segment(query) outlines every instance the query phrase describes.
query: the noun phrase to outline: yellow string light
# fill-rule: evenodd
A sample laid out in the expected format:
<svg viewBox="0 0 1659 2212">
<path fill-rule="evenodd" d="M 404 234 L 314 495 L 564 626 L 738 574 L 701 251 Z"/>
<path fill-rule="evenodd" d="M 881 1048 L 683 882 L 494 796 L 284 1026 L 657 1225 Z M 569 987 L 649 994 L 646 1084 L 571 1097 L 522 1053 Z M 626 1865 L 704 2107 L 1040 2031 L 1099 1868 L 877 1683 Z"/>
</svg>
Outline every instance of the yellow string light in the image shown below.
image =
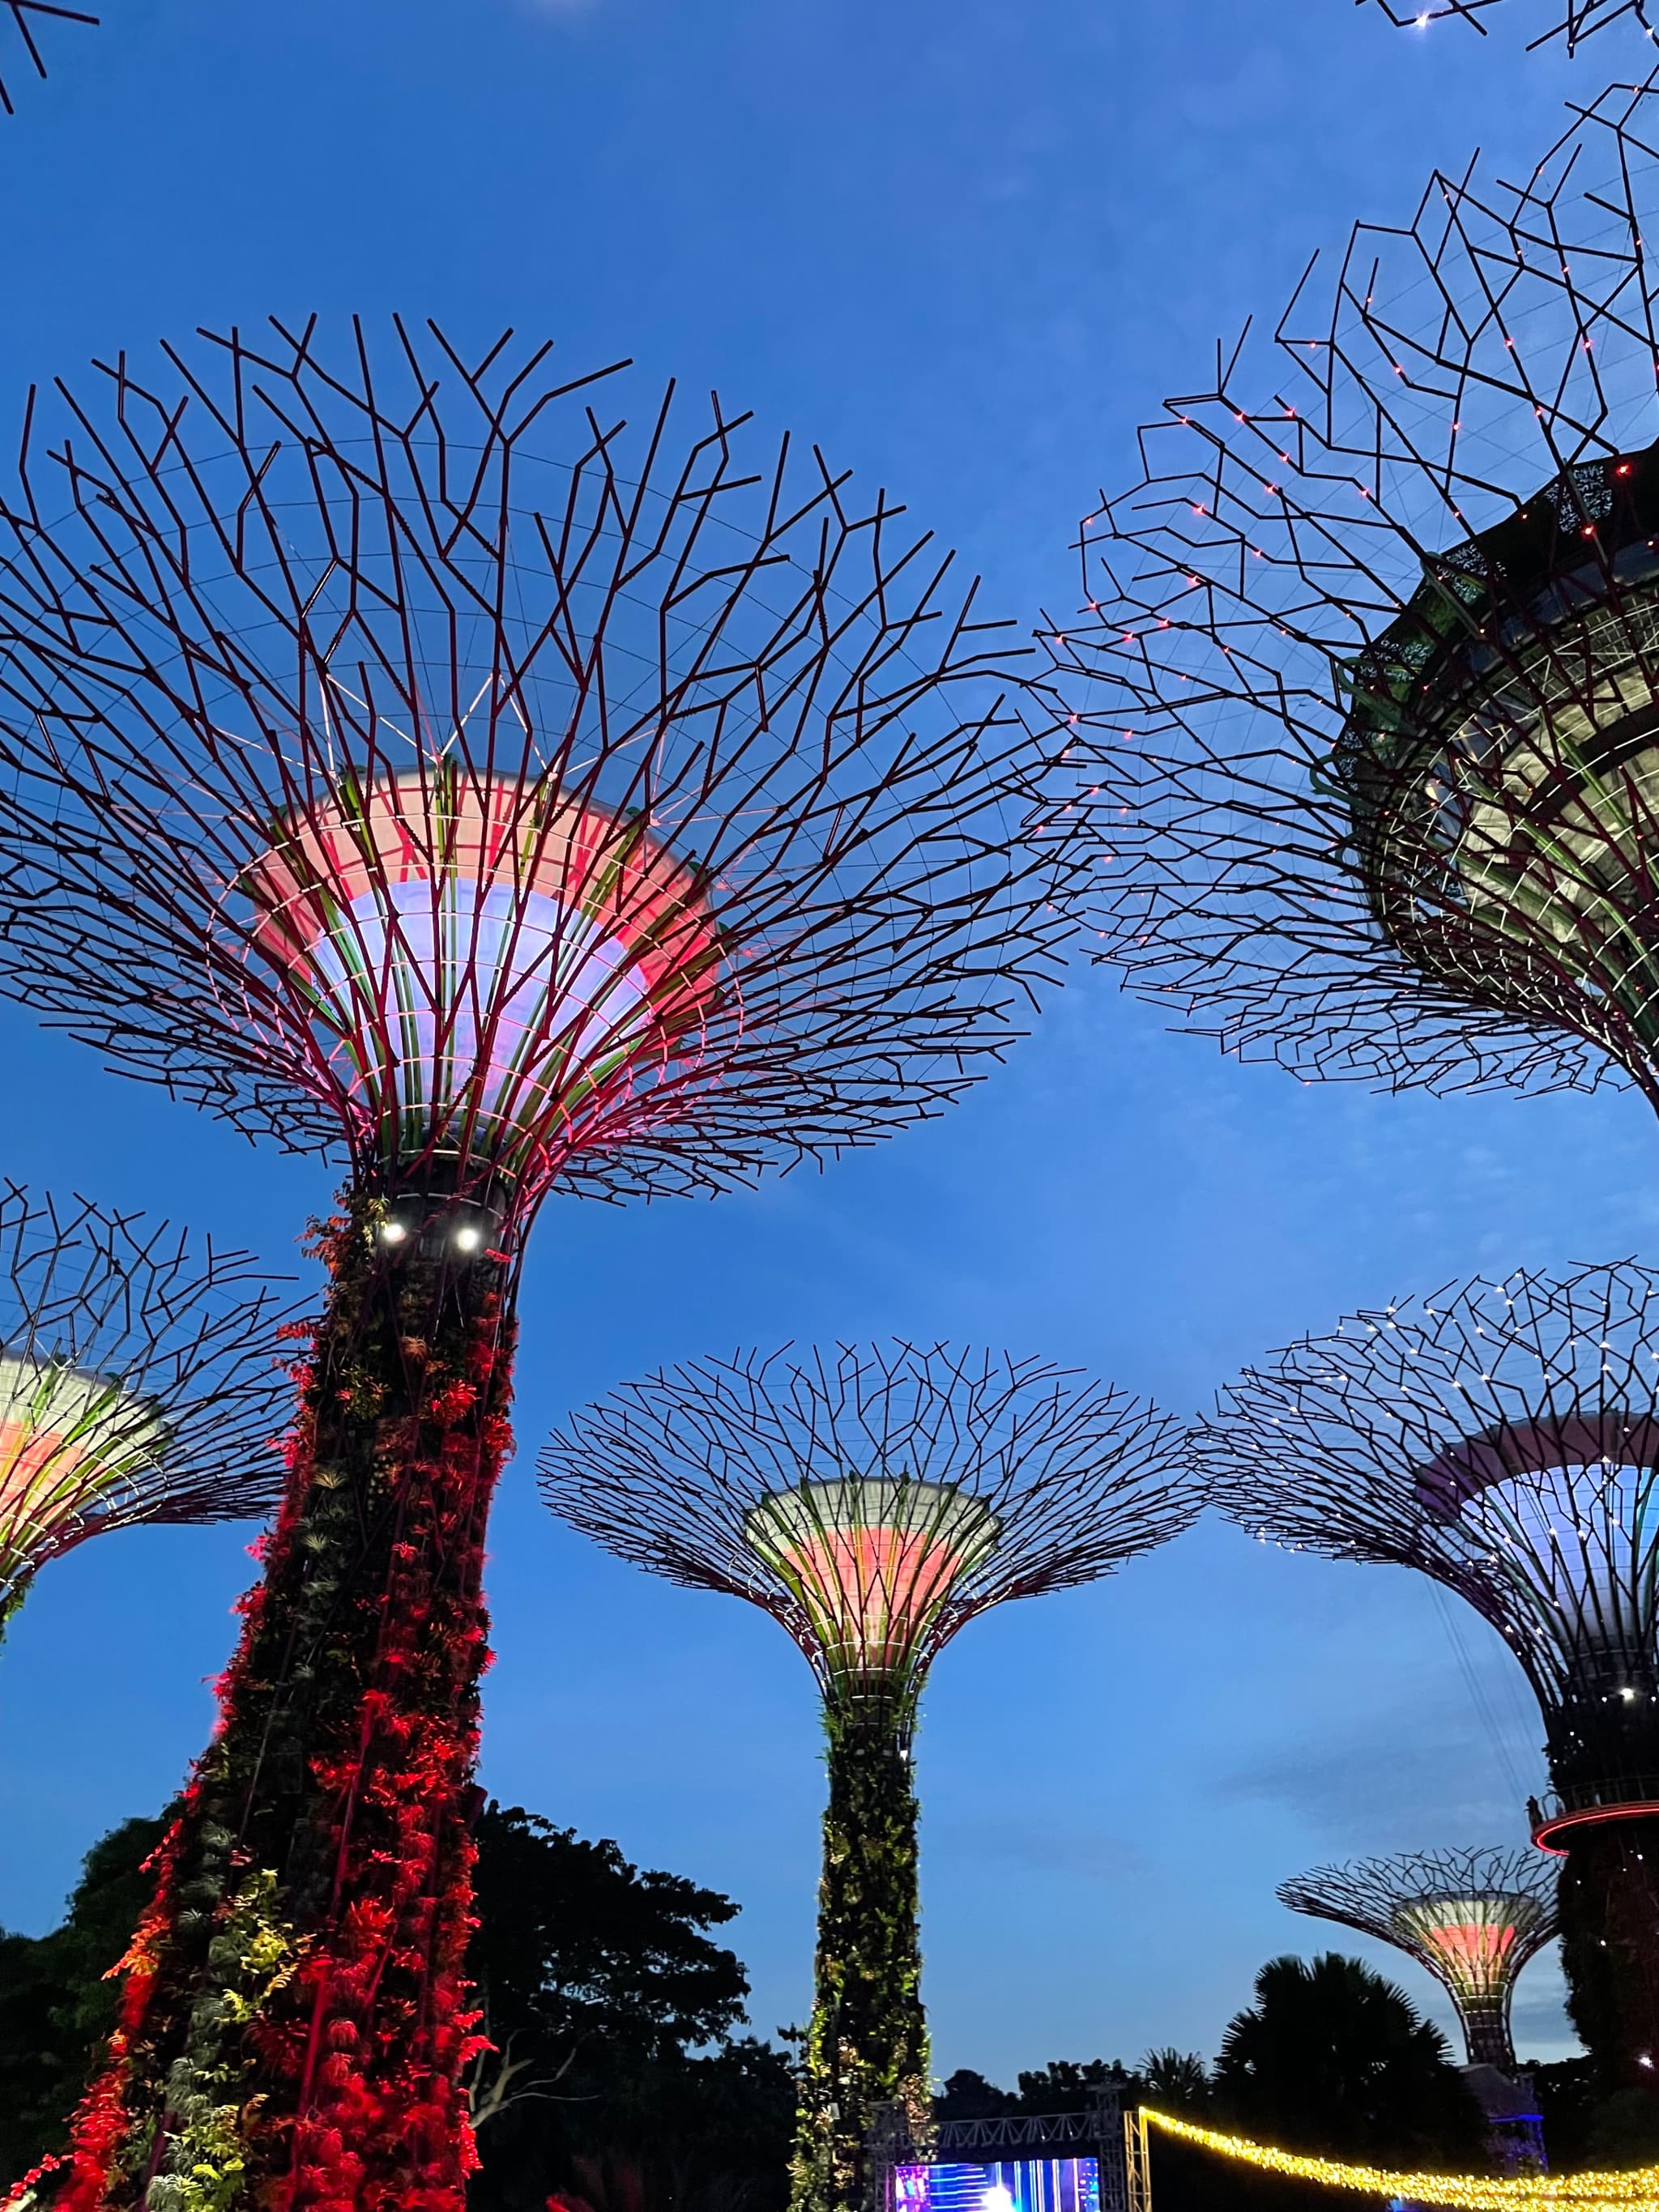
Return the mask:
<svg viewBox="0 0 1659 2212">
<path fill-rule="evenodd" d="M 1457 2208 L 1457 2212 L 1522 2212 L 1522 2208 L 1562 2207 L 1571 2212 L 1592 2212 L 1593 2207 L 1619 2207 L 1621 2212 L 1659 2212 L 1659 2166 L 1571 2175 L 1538 2175 L 1502 2181 L 1486 2175 L 1454 2175 L 1390 2170 L 1295 2154 L 1207 2128 L 1143 2106 L 1144 2120 L 1166 2133 L 1218 2154 L 1291 2178 L 1388 2198 L 1399 2198 L 1431 2206 Z"/>
</svg>

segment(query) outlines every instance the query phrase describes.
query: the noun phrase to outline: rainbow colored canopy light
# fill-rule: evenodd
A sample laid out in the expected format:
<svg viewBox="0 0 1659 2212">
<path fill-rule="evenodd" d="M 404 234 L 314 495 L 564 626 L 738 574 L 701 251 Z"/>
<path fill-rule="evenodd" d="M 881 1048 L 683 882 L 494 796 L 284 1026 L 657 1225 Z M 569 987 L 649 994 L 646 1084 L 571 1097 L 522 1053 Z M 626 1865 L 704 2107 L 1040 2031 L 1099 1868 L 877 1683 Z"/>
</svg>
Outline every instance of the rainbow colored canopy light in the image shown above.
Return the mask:
<svg viewBox="0 0 1659 2212">
<path fill-rule="evenodd" d="M 416 771 L 362 787 L 343 784 L 330 800 L 286 817 L 271 849 L 241 879 L 256 911 L 255 945 L 298 994 L 330 1068 L 389 1168 L 441 1156 L 481 1162 L 507 1177 L 555 1171 L 561 1158 L 623 1142 L 652 1121 L 651 1090 L 668 1070 L 696 1062 L 701 1038 L 724 995 L 720 940 L 696 878 L 638 823 L 544 784 L 484 777 L 447 762 L 426 762 Z"/>
<path fill-rule="evenodd" d="M 49 1358 L 0 1354 L 0 1607 L 40 1561 L 90 1534 L 127 1493 L 135 1477 L 159 1462 L 168 1443 L 168 1428 L 155 1403 L 124 1390 L 119 1382 Z"/>
<path fill-rule="evenodd" d="M 1398 1908 L 1393 1917 L 1395 1930 L 1433 1969 L 1460 2002 L 1476 2008 L 1501 2005 L 1516 1972 L 1512 1961 L 1516 1945 L 1534 1935 L 1543 1918 L 1543 1908 L 1535 1899 L 1521 1894 L 1483 1895 L 1417 1899 Z"/>
<path fill-rule="evenodd" d="M 1000 1538 L 1000 1524 L 985 1501 L 951 1486 L 875 1476 L 809 1481 L 766 1498 L 745 1516 L 745 1532 L 755 1553 L 780 1577 L 801 1610 L 798 1639 L 835 1677 L 860 1680 L 898 1673 L 911 1663 L 961 1579 L 991 1556 Z"/>
</svg>

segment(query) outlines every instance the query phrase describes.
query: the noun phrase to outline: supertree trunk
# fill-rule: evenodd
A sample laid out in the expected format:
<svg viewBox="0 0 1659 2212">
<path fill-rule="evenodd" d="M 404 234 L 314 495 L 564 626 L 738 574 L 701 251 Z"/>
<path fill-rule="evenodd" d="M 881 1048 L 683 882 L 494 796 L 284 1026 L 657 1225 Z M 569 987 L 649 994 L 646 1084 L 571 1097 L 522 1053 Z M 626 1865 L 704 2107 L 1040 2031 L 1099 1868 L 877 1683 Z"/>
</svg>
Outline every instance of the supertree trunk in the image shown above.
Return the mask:
<svg viewBox="0 0 1659 2212">
<path fill-rule="evenodd" d="M 1507 2006 L 1496 2004 L 1489 2006 L 1468 2005 L 1461 2011 L 1469 2064 L 1491 2066 L 1506 2076 L 1514 2075 L 1516 2064 Z"/>
<path fill-rule="evenodd" d="M 289 1490 L 222 1693 L 221 1724 L 162 1850 L 158 1893 L 131 1953 L 122 2015 L 106 2067 L 83 2105 L 61 2205 L 68 2211 L 213 2212 L 252 2203 L 276 2212 L 459 2212 L 471 2154 L 459 2076 L 476 2048 L 462 1968 L 470 1927 L 473 1850 L 467 1820 L 487 1635 L 480 1581 L 487 1508 L 510 1440 L 505 1416 L 512 1338 L 508 1268 L 496 1255 L 458 1267 L 452 1240 L 420 1233 L 390 1245 L 383 1202 L 358 1199 L 319 1240 L 332 1277 L 328 1303 L 305 1367 Z"/>
<path fill-rule="evenodd" d="M 824 1820 L 813 2013 L 806 2044 L 792 2177 L 792 2212 L 851 2212 L 867 2198 L 866 2136 L 876 2106 L 900 2106 L 915 2137 L 923 2137 L 928 2123 L 928 2045 L 921 1988 L 918 1866 L 918 1805 L 911 1773 L 908 1715 L 884 1699 L 853 1694 L 825 1705 L 829 1795 Z"/>
<path fill-rule="evenodd" d="M 1586 2050 L 1601 2061 L 1607 2090 L 1630 2087 L 1653 2090 L 1659 2063 L 1659 1820 L 1632 1820 L 1580 1829 L 1570 1838 L 1561 1882 L 1562 1961 L 1568 1985 L 1568 2012 Z"/>
</svg>

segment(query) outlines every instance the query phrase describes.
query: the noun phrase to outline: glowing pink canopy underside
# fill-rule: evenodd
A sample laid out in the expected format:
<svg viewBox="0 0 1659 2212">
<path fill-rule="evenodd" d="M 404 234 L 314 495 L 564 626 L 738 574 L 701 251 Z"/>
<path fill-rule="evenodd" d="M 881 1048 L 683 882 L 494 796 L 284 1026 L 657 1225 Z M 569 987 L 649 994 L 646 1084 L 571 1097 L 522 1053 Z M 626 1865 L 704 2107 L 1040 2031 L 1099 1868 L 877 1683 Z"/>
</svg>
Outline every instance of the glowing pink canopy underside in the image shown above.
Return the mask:
<svg viewBox="0 0 1659 2212">
<path fill-rule="evenodd" d="M 254 939 L 264 956 L 305 993 L 307 1019 L 332 1032 L 349 1085 L 404 1152 L 464 1122 L 507 1166 L 522 1169 L 538 1146 L 618 1142 L 650 1115 L 638 1085 L 643 1067 L 684 1053 L 722 1000 L 720 942 L 696 877 L 638 823 L 540 786 L 431 762 L 422 770 L 331 799 L 289 817 L 282 840 L 242 879 L 258 915 Z"/>
<path fill-rule="evenodd" d="M 42 1478 L 49 1474 L 61 1478 L 71 1474 L 87 1454 L 85 1442 L 27 1423 L 0 1419 L 0 1541 L 13 1516 L 37 1499 Z"/>
<path fill-rule="evenodd" d="M 1419 1940 L 1441 1955 L 1457 1986 L 1477 1994 L 1500 1994 L 1506 1981 L 1506 1961 L 1514 1944 L 1516 1932 L 1514 1925 L 1494 1922 L 1454 1922 L 1433 1927 L 1419 1927 Z"/>
<path fill-rule="evenodd" d="M 833 1657 L 861 1671 L 884 1672 L 905 1662 L 963 1566 L 977 1556 L 925 1529 L 876 1527 L 830 1530 L 780 1553 L 780 1565 L 797 1586 L 815 1631 Z"/>
</svg>

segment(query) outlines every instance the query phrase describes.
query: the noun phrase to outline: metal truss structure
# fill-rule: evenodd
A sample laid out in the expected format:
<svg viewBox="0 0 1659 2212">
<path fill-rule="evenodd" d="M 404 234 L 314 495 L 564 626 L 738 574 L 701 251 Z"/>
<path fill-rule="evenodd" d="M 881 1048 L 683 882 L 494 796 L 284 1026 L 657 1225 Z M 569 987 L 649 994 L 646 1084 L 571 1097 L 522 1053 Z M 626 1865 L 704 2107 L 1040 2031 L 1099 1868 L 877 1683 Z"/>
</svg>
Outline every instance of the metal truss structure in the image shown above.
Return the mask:
<svg viewBox="0 0 1659 2212">
<path fill-rule="evenodd" d="M 1086 1583 L 1181 1532 L 1197 1512 L 1193 1485 L 1181 1470 L 1175 1421 L 1121 1391 L 1038 1359 L 899 1343 L 699 1361 L 623 1388 L 570 1420 L 543 1452 L 543 1489 L 556 1512 L 619 1555 L 676 1582 L 743 1597 L 769 1611 L 805 1652 L 827 1698 L 890 1697 L 908 1720 L 931 1661 L 969 1619 L 997 1603 Z"/>
<path fill-rule="evenodd" d="M 1659 683 L 1659 462 L 1654 274 L 1645 239 L 1659 210 L 1655 95 L 1624 88 L 1603 94 L 1519 185 L 1437 174 L 1408 224 L 1356 228 L 1334 289 L 1305 279 L 1267 362 L 1247 343 L 1220 362 L 1210 392 L 1174 401 L 1142 436 L 1143 481 L 1089 519 L 1083 533 L 1087 607 L 1054 646 L 1099 748 L 1097 948 L 1152 999 L 1245 1057 L 1273 1057 L 1302 1076 L 1361 1076 L 1392 1086 L 1589 1086 L 1613 1073 L 1659 1103 L 1659 752 L 1650 734 Z"/>
<path fill-rule="evenodd" d="M 1514 1987 L 1526 1964 L 1559 1933 L 1556 1869 L 1537 1850 L 1486 1850 L 1407 1853 L 1319 1868 L 1280 1885 L 1276 1894 L 1291 1909 L 1350 1927 L 1405 1950 L 1442 1984 L 1458 2014 L 1470 2067 L 1490 2067 L 1510 2077 L 1516 2069 L 1509 2021 Z"/>
<path fill-rule="evenodd" d="M 1595 33 L 1619 21 L 1654 36 L 1654 27 L 1648 0 L 1569 0 L 1564 16 L 1529 42 L 1534 48 L 1559 39 L 1565 40 L 1570 53 Z M 1397 0 L 1375 0 L 1395 27 L 1421 28 L 1440 21 L 1454 17 L 1471 24 L 1484 35 L 1489 27 L 1486 18 L 1492 9 L 1505 4 L 1505 0 L 1420 0 L 1420 4 L 1401 6 Z"/>
<path fill-rule="evenodd" d="M 280 1498 L 284 1471 L 280 1446 L 291 1412 L 292 1389 L 278 1330 L 291 1322 L 292 1307 L 249 1256 L 137 1213 L 105 1211 L 82 1199 L 63 1203 L 9 1182 L 0 1185 L 0 1622 L 17 1608 L 39 1567 L 96 1533 L 137 1523 L 192 1524 L 265 1516 Z"/>
<path fill-rule="evenodd" d="M 11 863 L 14 987 L 112 1062 L 286 1145 L 345 1151 L 361 1179 L 512 1192 L 521 1212 L 550 1184 L 603 1196 L 724 1186 L 762 1168 L 878 1138 L 956 1097 L 1011 1041 L 1067 928 L 1055 900 L 1066 866 L 1048 748 L 1010 708 L 1006 627 L 978 622 L 945 556 L 884 500 L 854 508 L 846 479 L 720 409 L 683 431 L 672 393 L 628 424 L 618 373 L 556 379 L 545 348 L 500 342 L 477 358 L 400 324 L 381 359 L 357 331 L 333 365 L 311 325 L 167 354 L 168 381 L 146 387 L 123 360 L 89 400 L 58 394 L 55 442 L 37 415 L 3 522 L 7 788 L 0 838 Z"/>
<path fill-rule="evenodd" d="M 95 27 L 100 18 L 89 13 L 57 4 L 52 0 L 0 0 L 0 111 L 9 117 L 15 112 L 12 86 L 17 64 L 8 57 L 8 46 L 20 49 L 23 64 L 42 80 L 47 73 L 37 34 L 50 21 L 67 21 Z"/>
<path fill-rule="evenodd" d="M 1566 1857 L 1560 1890 L 1564 1953 L 1576 2026 L 1607 2076 L 1640 2086 L 1659 2025 L 1659 1887 L 1647 1873 L 1659 1801 L 1659 1277 L 1626 1262 L 1558 1278 L 1521 1273 L 1498 1283 L 1479 1279 L 1345 1320 L 1333 1334 L 1298 1342 L 1231 1384 L 1192 1437 L 1193 1454 L 1221 1509 L 1259 1537 L 1328 1557 L 1412 1567 L 1460 1595 L 1491 1623 L 1519 1661 L 1540 1702 L 1559 1813 L 1535 1836 Z"/>
</svg>

